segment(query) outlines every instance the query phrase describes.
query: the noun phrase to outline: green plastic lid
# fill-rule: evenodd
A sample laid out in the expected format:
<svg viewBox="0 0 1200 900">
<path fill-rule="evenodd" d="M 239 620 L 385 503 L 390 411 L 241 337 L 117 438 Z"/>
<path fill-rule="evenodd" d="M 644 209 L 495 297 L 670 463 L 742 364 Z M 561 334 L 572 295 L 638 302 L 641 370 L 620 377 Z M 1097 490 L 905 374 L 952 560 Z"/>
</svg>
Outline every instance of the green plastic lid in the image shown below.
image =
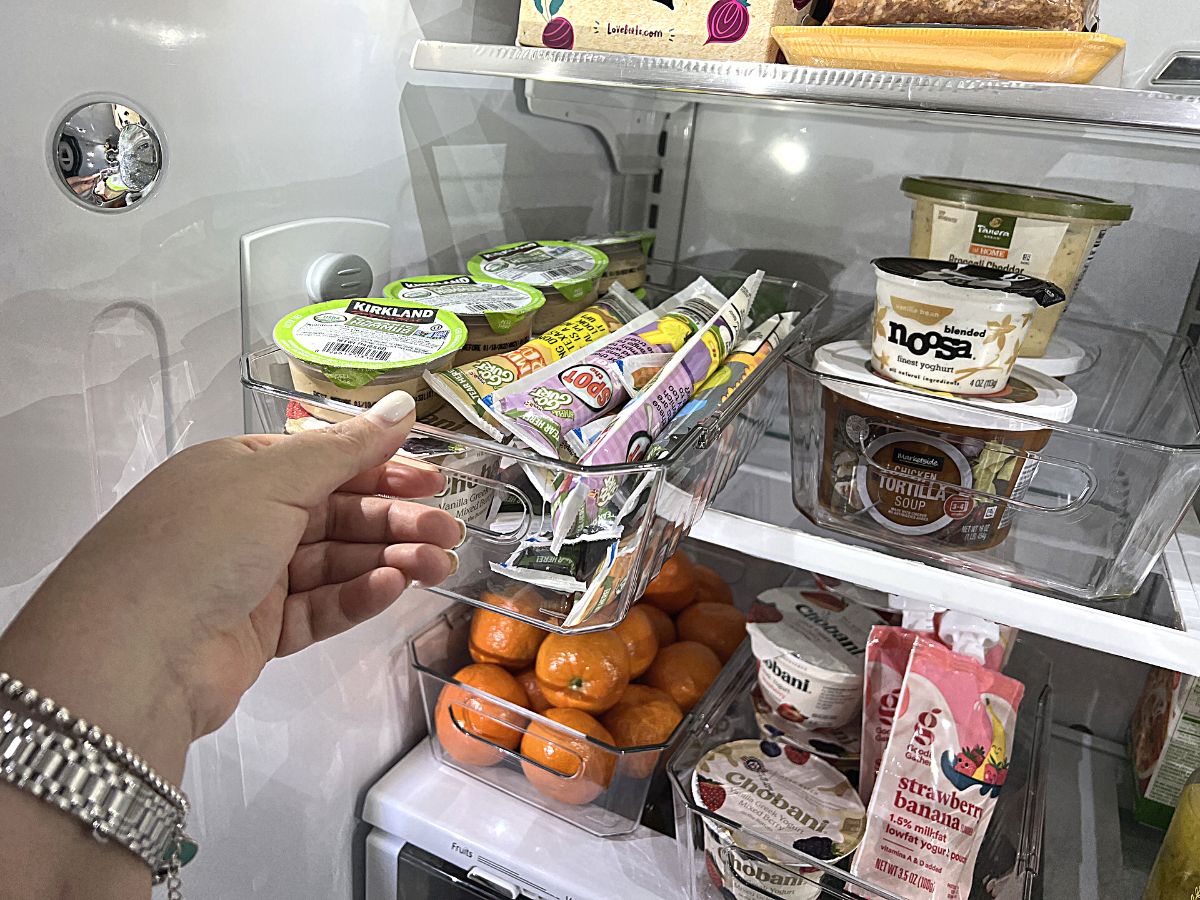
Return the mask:
<svg viewBox="0 0 1200 900">
<path fill-rule="evenodd" d="M 1027 186 L 964 179 L 924 176 L 908 176 L 903 179 L 900 189 L 907 194 L 939 200 L 985 207 L 996 207 L 1017 212 L 1057 216 L 1117 223 L 1127 221 L 1132 215 L 1132 206 L 1094 196 Z"/>
<path fill-rule="evenodd" d="M 535 288 L 527 285 L 467 275 L 410 276 L 390 283 L 384 287 L 385 296 L 397 300 L 416 303 L 447 310 L 463 318 L 484 317 L 495 334 L 506 334 L 545 303 L 545 295 Z"/>
<path fill-rule="evenodd" d="M 618 231 L 602 235 L 592 235 L 573 238 L 573 242 L 584 245 L 603 249 L 635 244 L 639 246 L 643 255 L 648 256 L 656 236 L 654 231 Z"/>
<path fill-rule="evenodd" d="M 580 244 L 560 241 L 530 241 L 503 245 L 478 254 L 469 260 L 468 269 L 471 274 L 481 277 L 530 285 L 540 288 L 551 287 L 570 301 L 578 301 L 590 295 L 609 264 L 609 259 L 603 252 Z"/>
<path fill-rule="evenodd" d="M 447 310 L 391 299 L 359 298 L 326 301 L 301 308 L 282 318 L 274 328 L 273 337 L 277 346 L 295 359 L 318 367 L 329 381 L 343 388 L 357 389 L 383 376 L 395 376 L 412 367 L 423 367 L 461 348 L 466 341 L 467 330 L 461 319 Z"/>
</svg>

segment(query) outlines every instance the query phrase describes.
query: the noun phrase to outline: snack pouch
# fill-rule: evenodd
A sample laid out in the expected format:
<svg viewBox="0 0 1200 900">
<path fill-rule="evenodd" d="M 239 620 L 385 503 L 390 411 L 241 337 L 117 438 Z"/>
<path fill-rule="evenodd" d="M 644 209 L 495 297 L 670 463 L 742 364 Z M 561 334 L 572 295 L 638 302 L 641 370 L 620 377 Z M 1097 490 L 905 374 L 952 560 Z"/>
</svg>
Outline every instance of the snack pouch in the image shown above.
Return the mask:
<svg viewBox="0 0 1200 900">
<path fill-rule="evenodd" d="M 852 873 L 906 900 L 962 900 L 970 895 L 976 858 L 1008 773 L 1010 748 L 1024 685 L 924 636 L 917 637 L 901 690 L 900 704 L 869 805 L 867 829 L 851 868 Z"/>
<path fill-rule="evenodd" d="M 865 804 L 869 803 L 881 761 L 891 733 L 899 705 L 902 684 L 914 643 L 918 636 L 917 632 L 893 626 L 873 626 L 866 645 L 859 793 Z"/>
<path fill-rule="evenodd" d="M 602 465 L 641 460 L 653 441 L 721 363 L 741 336 L 745 321 L 765 273 L 760 269 L 748 279 L 705 325 L 618 415 L 579 459 L 580 465 Z M 605 504 L 613 498 L 619 486 L 617 477 L 576 477 L 568 475 L 559 484 L 554 500 L 553 517 L 556 548 L 578 521 L 589 522 L 597 518 Z"/>
<path fill-rule="evenodd" d="M 614 332 L 648 311 L 644 305 L 627 293 L 610 294 L 568 320 L 510 352 L 487 357 L 437 373 L 426 373 L 425 379 L 429 386 L 472 424 L 498 441 L 505 435 L 490 419 L 483 400 L 501 387 L 512 383 Z"/>
<path fill-rule="evenodd" d="M 562 459 L 570 456 L 563 439 L 565 433 L 620 409 L 630 398 L 618 364 L 627 358 L 667 352 L 674 354 L 713 317 L 726 298 L 702 277 L 669 300 L 670 310 L 634 330 L 600 339 L 583 354 L 573 354 L 542 369 L 537 375 L 497 390 L 483 401 L 494 420 L 528 447 L 545 456 Z M 612 292 L 624 296 L 626 291 L 615 284 Z"/>
</svg>

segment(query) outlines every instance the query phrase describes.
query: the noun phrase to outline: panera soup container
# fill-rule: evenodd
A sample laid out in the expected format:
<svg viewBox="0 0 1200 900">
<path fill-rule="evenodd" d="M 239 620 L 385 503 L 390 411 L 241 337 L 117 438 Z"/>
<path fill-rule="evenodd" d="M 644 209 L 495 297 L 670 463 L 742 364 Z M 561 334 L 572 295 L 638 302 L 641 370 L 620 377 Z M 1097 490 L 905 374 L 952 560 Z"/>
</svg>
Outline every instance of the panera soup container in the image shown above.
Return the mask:
<svg viewBox="0 0 1200 900">
<path fill-rule="evenodd" d="M 738 740 L 715 747 L 698 760 L 692 779 L 693 801 L 716 816 L 741 825 L 736 831 L 706 817 L 703 823 L 706 866 L 715 886 L 739 900 L 766 896 L 800 900 L 815 900 L 821 894 L 819 869 L 799 864 L 796 856 L 780 851 L 776 844 L 832 864 L 855 851 L 866 827 L 865 808 L 848 780 L 827 763 L 800 748 L 765 740 Z"/>
<path fill-rule="evenodd" d="M 442 371 L 454 363 L 456 351 L 464 345 L 468 329 L 455 314 L 428 306 L 387 299 L 344 299 L 310 305 L 288 314 L 277 323 L 272 334 L 276 345 L 287 355 L 295 390 L 367 408 L 391 391 L 403 390 L 413 395 L 418 418 L 438 409 L 443 403 L 421 377 L 428 371 Z M 327 410 L 302 404 L 307 412 L 323 420 L 337 421 L 348 417 Z"/>
<path fill-rule="evenodd" d="M 979 266 L 913 258 L 881 258 L 873 261 L 877 282 L 871 345 L 873 367 L 879 372 L 906 385 L 964 395 L 994 394 L 1004 388 L 1029 328 L 1038 310 L 1065 302 L 1064 292 L 1054 284 L 1040 279 Z"/>
<path fill-rule="evenodd" d="M 1018 365 L 1003 392 L 985 397 L 957 398 L 959 403 L 938 402 L 932 394 L 891 382 L 873 371 L 865 342 L 845 341 L 826 345 L 815 352 L 815 371 L 836 378 L 822 378 L 822 401 L 825 411 L 819 491 L 820 504 L 835 516 L 853 519 L 898 538 L 935 542 L 957 550 L 980 550 L 997 546 L 1007 534 L 1016 510 L 1006 503 L 955 491 L 956 486 L 1020 501 L 1037 471 L 1037 461 L 1025 456 L 1043 450 L 1052 432 L 1016 415 L 1068 423 L 1076 407 L 1076 394 L 1061 382 Z"/>
<path fill-rule="evenodd" d="M 655 236 L 653 231 L 623 231 L 609 234 L 574 238 L 573 242 L 601 250 L 610 260 L 599 285 L 599 291 L 603 296 L 615 282 L 631 291 L 636 291 L 646 282 L 646 272 L 649 255 Z"/>
<path fill-rule="evenodd" d="M 1133 207 L 1098 197 L 1034 187 L 953 178 L 906 176 L 900 188 L 913 202 L 910 255 L 977 265 L 1041 278 L 1059 286 L 1070 300 L 1108 229 L 1130 219 Z M 1038 358 L 1042 356 L 1066 307 L 1066 302 L 1037 311 L 1019 355 Z"/>
<path fill-rule="evenodd" d="M 479 253 L 468 261 L 468 272 L 478 277 L 518 283 L 535 288 L 545 296 L 545 304 L 534 314 L 533 333 L 539 335 L 572 317 L 592 304 L 598 298 L 600 281 L 609 264 L 608 257 L 598 249 L 574 243 L 559 241 L 529 241 L 504 245 Z"/>
<path fill-rule="evenodd" d="M 538 289 L 525 285 L 463 275 L 411 276 L 388 284 L 383 290 L 387 297 L 407 302 L 423 304 L 452 312 L 462 320 L 467 329 L 467 340 L 455 357 L 455 365 L 461 365 L 474 360 L 515 350 L 531 339 L 534 315 L 545 303 L 545 297 Z"/>
</svg>

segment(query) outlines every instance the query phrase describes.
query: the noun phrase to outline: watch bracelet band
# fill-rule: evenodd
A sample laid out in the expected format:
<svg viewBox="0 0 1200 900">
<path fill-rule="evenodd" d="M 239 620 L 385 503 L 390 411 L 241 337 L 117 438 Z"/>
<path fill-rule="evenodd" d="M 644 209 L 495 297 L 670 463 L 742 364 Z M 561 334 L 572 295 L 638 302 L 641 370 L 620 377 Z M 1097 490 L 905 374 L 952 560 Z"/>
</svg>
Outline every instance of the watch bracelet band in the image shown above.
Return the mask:
<svg viewBox="0 0 1200 900">
<path fill-rule="evenodd" d="M 98 840 L 114 840 L 141 858 L 159 880 L 168 874 L 182 836 L 186 811 L 165 798 L 140 776 L 113 760 L 91 742 L 74 738 L 19 712 L 5 709 L 0 715 L 0 778 L 71 814 L 87 825 Z"/>
</svg>

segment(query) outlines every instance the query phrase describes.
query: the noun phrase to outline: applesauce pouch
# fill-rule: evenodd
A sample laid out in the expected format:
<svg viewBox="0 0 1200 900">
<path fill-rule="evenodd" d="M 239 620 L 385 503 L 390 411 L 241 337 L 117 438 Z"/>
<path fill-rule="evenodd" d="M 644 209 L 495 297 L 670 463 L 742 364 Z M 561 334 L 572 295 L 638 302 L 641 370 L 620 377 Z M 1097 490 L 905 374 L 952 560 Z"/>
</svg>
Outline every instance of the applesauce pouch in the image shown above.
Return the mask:
<svg viewBox="0 0 1200 900">
<path fill-rule="evenodd" d="M 859 793 L 865 804 L 869 803 L 882 758 L 891 734 L 899 704 L 903 680 L 918 633 L 904 628 L 880 625 L 872 627 L 865 650 L 863 710 L 859 783 Z"/>
<path fill-rule="evenodd" d="M 907 900 L 965 900 L 970 894 L 977 855 L 1008 773 L 1010 749 L 1024 685 L 924 636 L 917 636 L 901 690 L 899 709 L 881 764 L 869 806 L 867 829 L 851 868 L 853 874 Z"/>
</svg>

